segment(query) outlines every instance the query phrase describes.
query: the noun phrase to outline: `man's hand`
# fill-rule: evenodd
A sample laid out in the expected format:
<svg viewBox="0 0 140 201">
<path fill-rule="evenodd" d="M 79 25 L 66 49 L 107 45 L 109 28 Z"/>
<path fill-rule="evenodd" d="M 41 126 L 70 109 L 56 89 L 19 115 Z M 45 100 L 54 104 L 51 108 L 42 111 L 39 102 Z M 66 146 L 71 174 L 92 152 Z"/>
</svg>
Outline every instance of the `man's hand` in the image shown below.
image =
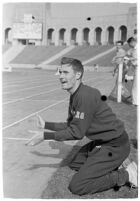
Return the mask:
<svg viewBox="0 0 140 201">
<path fill-rule="evenodd" d="M 37 114 L 36 116 L 37 122 L 37 127 L 41 129 L 44 129 L 45 125 L 45 122 L 42 118 L 42 117 Z"/>
<path fill-rule="evenodd" d="M 29 130 L 28 132 L 32 133 L 35 135 L 25 144 L 28 146 L 34 146 L 44 141 L 44 132 L 42 131 L 35 131 Z"/>
</svg>

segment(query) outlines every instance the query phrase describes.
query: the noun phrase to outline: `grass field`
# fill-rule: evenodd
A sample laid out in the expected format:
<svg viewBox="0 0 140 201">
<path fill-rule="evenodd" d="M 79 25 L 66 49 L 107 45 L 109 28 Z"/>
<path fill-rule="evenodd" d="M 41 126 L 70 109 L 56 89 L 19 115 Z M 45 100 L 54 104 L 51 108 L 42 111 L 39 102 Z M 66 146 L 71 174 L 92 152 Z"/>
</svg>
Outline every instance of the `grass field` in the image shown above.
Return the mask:
<svg viewBox="0 0 140 201">
<path fill-rule="evenodd" d="M 66 198 L 128 198 L 137 197 L 137 190 L 131 189 L 124 187 L 117 191 L 111 190 L 98 194 L 85 196 L 81 197 L 73 195 L 67 189 L 68 184 L 74 172 L 72 171 L 66 166 L 72 156 L 82 144 L 86 143 L 87 139 L 83 139 L 82 141 L 59 142 L 51 141 L 46 141 L 34 147 L 28 147 L 24 144 L 34 136 L 27 131 L 36 129 L 35 116 L 37 112 L 45 119 L 49 121 L 64 121 L 67 117 L 69 94 L 61 89 L 58 78 L 55 76 L 53 70 L 52 72 L 44 70 L 32 69 L 25 70 L 23 69 L 12 71 L 12 73 L 4 72 L 3 75 L 3 135 L 3 175 L 4 197 L 13 198 Z M 112 101 L 108 101 L 109 104 L 120 119 L 121 119 L 125 122 L 125 126 L 131 140 L 131 150 L 130 159 L 134 158 L 137 162 L 137 110 L 134 106 L 121 103 L 119 104 Z M 98 88 L 102 94 L 109 95 L 114 85 L 114 80 L 110 72 L 85 72 L 84 81 L 88 85 Z"/>
</svg>

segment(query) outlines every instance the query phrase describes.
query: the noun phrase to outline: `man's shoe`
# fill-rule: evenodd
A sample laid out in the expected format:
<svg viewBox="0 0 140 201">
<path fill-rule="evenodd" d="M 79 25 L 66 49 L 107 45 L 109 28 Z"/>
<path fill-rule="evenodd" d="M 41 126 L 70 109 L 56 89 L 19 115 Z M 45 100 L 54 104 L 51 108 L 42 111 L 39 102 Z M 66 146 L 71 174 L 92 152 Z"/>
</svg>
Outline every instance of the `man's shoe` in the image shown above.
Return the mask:
<svg viewBox="0 0 140 201">
<path fill-rule="evenodd" d="M 134 188 L 138 187 L 138 183 L 137 168 L 137 164 L 134 162 L 132 162 L 127 166 L 126 171 L 128 172 L 129 176 L 129 181 L 131 185 L 131 187 L 135 187 Z"/>
</svg>

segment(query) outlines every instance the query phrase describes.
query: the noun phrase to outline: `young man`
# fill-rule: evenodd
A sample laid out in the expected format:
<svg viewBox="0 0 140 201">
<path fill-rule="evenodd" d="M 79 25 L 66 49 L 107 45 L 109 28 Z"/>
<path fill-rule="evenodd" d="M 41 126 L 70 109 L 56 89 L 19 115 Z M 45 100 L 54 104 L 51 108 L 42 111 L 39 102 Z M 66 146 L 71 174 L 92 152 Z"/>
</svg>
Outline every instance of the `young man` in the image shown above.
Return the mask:
<svg viewBox="0 0 140 201">
<path fill-rule="evenodd" d="M 127 53 L 127 57 L 128 56 L 131 63 L 132 68 L 133 66 L 134 72 L 133 82 L 132 91 L 132 103 L 133 105 L 137 105 L 138 104 L 137 101 L 137 42 L 135 38 L 131 37 L 127 40 L 127 42 L 130 48 Z"/>
<path fill-rule="evenodd" d="M 58 141 L 73 140 L 80 140 L 85 136 L 91 140 L 88 144 L 84 145 L 77 154 L 69 166 L 78 172 L 73 177 L 68 187 L 71 192 L 78 195 L 91 194 L 109 189 L 118 186 L 124 185 L 129 182 L 137 187 L 137 168 L 134 162 L 130 163 L 126 168 L 120 167 L 124 160 L 128 157 L 130 150 L 130 146 L 128 136 L 124 128 L 124 124 L 119 120 L 118 120 L 97 89 L 87 86 L 82 83 L 82 78 L 84 70 L 83 66 L 79 60 L 70 58 L 63 57 L 61 61 L 61 67 L 59 70 L 62 89 L 67 90 L 70 94 L 70 98 L 68 114 L 68 118 L 66 123 L 56 123 L 44 121 L 39 115 L 38 120 L 39 127 L 55 131 L 53 132 L 35 131 L 34 133 L 38 135 L 29 143 L 33 145 L 44 140 L 54 139 Z"/>
</svg>

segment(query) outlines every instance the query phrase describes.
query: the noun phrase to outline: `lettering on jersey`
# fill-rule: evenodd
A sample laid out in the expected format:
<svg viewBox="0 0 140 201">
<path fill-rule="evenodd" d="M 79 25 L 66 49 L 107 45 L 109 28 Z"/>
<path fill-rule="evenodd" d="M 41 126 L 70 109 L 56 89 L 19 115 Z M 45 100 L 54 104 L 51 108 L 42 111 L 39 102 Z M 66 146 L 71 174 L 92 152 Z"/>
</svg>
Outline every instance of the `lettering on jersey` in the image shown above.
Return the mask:
<svg viewBox="0 0 140 201">
<path fill-rule="evenodd" d="M 83 111 L 80 115 L 80 119 L 84 119 L 84 114 Z"/>
<path fill-rule="evenodd" d="M 82 119 L 84 119 L 84 113 L 82 111 L 81 114 L 78 110 L 75 115 L 75 118 Z"/>
<path fill-rule="evenodd" d="M 77 111 L 75 117 L 76 118 L 80 119 L 78 118 L 80 118 L 80 113 L 81 112 Z"/>
</svg>

